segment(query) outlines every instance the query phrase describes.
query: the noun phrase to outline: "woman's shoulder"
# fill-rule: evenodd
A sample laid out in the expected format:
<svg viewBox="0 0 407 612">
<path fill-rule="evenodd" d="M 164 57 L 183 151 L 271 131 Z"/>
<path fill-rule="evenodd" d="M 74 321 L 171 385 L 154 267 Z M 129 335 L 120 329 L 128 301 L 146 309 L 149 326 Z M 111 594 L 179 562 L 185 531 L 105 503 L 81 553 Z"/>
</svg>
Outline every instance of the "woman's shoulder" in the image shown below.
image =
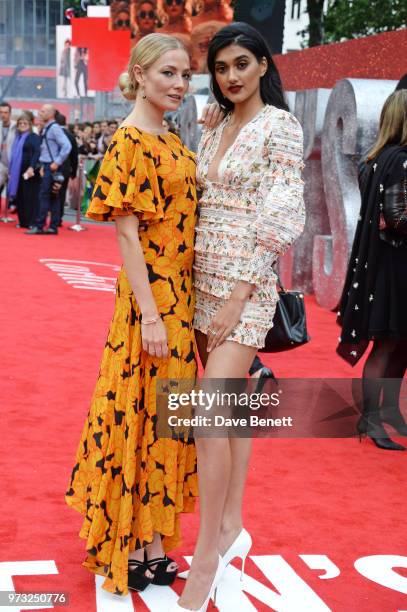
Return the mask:
<svg viewBox="0 0 407 612">
<path fill-rule="evenodd" d="M 34 132 L 30 132 L 27 138 L 27 142 L 28 142 L 32 144 L 36 144 L 40 143 L 41 139 L 41 138 L 39 135 Z"/>
<path fill-rule="evenodd" d="M 113 136 L 108 149 L 111 152 L 118 148 L 125 151 L 133 152 L 138 149 L 147 153 L 152 150 L 156 151 L 163 147 L 174 148 L 186 148 L 178 136 L 170 132 L 159 134 L 153 134 L 131 125 L 123 125 L 118 128 Z"/>
<path fill-rule="evenodd" d="M 405 147 L 400 147 L 397 158 L 400 164 L 406 169 L 407 169 L 407 146 L 403 146 Z"/>
<path fill-rule="evenodd" d="M 266 124 L 270 126 L 270 129 L 275 129 L 276 126 L 286 131 L 290 131 L 294 133 L 298 133 L 302 134 L 302 128 L 300 123 L 298 120 L 290 111 L 276 107 L 272 105 L 266 105 L 264 113 L 264 120 Z"/>
<path fill-rule="evenodd" d="M 391 185 L 398 182 L 402 182 L 406 179 L 407 175 L 407 147 L 394 147 L 394 160 L 391 166 L 387 176 L 385 180 L 386 185 Z"/>
</svg>

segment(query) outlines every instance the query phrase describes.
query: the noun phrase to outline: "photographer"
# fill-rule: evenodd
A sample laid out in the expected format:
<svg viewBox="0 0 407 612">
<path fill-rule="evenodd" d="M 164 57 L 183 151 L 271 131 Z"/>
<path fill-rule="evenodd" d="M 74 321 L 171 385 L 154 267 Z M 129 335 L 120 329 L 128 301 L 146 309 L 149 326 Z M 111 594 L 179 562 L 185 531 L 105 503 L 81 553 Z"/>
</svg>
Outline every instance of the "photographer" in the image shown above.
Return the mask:
<svg viewBox="0 0 407 612">
<path fill-rule="evenodd" d="M 63 129 L 55 122 L 56 110 L 51 104 L 44 104 L 39 113 L 41 118 L 44 122 L 44 128 L 42 135 L 40 160 L 42 181 L 39 196 L 39 214 L 34 227 L 26 232 L 28 234 L 57 234 L 61 215 L 60 194 L 60 190 L 65 178 L 61 171 L 61 166 L 67 158 L 71 150 L 72 146 Z M 51 210 L 51 217 L 50 228 L 43 230 L 46 221 L 47 215 Z"/>
</svg>

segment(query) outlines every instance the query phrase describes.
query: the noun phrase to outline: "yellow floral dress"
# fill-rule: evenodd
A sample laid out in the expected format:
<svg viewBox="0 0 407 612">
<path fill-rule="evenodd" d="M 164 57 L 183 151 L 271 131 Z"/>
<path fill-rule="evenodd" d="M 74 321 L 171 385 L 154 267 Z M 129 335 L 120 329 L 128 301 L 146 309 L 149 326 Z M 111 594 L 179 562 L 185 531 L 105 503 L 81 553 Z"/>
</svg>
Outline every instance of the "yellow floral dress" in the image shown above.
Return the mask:
<svg viewBox="0 0 407 612">
<path fill-rule="evenodd" d="M 180 544 L 179 513 L 193 511 L 197 490 L 196 455 L 193 440 L 181 441 L 156 437 L 156 378 L 194 379 L 197 365 L 193 329 L 194 297 L 192 281 L 196 211 L 195 158 L 174 134 L 158 136 L 143 132 L 134 127 L 118 128 L 102 163 L 87 216 L 100 221 L 112 220 L 119 215 L 138 215 L 140 225 L 139 237 L 144 253 L 154 298 L 168 333 L 169 355 L 167 359 L 152 357 L 142 350 L 140 310 L 123 267 L 117 280 L 115 309 L 102 358 L 99 376 L 81 438 L 66 499 L 67 503 L 85 516 L 80 534 L 86 541 L 87 558 L 84 564 L 89 570 L 105 576 L 104 589 L 117 594 L 127 594 L 128 554 L 152 541 L 154 532 L 161 533 L 166 552 Z"/>
</svg>

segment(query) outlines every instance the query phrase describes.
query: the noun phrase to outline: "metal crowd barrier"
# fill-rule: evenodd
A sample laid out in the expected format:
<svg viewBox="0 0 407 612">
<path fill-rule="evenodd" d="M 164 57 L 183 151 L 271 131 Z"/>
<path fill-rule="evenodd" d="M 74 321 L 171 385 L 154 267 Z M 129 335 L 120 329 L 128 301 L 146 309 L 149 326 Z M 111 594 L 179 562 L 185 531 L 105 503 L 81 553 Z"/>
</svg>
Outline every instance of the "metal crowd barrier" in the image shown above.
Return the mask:
<svg viewBox="0 0 407 612">
<path fill-rule="evenodd" d="M 89 173 L 97 162 L 99 160 L 82 155 L 80 155 L 78 159 L 78 170 L 76 178 L 69 181 L 67 193 L 67 203 L 71 209 L 76 210 L 76 220 L 74 224 L 68 227 L 70 230 L 79 232 L 89 229 L 80 223 L 83 217 L 82 204 L 85 192 L 87 188 L 87 178 Z"/>
</svg>

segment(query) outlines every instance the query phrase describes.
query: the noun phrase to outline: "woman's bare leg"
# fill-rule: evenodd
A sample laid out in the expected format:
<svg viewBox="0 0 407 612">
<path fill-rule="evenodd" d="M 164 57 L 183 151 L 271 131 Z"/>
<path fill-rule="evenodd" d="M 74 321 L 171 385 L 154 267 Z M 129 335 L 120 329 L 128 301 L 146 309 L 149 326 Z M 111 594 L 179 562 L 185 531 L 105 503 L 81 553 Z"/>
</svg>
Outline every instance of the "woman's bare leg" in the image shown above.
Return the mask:
<svg viewBox="0 0 407 612">
<path fill-rule="evenodd" d="M 219 543 L 219 551 L 222 557 L 239 534 L 243 526 L 242 515 L 243 499 L 248 467 L 252 448 L 252 442 L 251 438 L 232 438 L 229 440 L 231 456 L 231 473 L 223 511 Z"/>
<path fill-rule="evenodd" d="M 244 490 L 247 473 L 252 447 L 252 442 L 251 438 L 230 438 L 229 441 L 231 457 L 231 462 L 230 479 L 225 501 L 221 525 L 219 545 L 219 551 L 222 556 L 239 534 L 243 526 L 242 521 L 242 513 Z M 205 369 L 208 360 L 207 345 L 207 336 L 196 329 L 196 339 L 200 360 Z M 260 374 L 261 368 L 258 371 Z"/>
<path fill-rule="evenodd" d="M 243 469 L 239 469 L 232 475 L 232 456 L 230 440 L 226 438 L 196 438 L 200 503 L 200 528 L 191 568 L 185 588 L 180 600 L 180 605 L 192 609 L 198 609 L 204 602 L 207 596 L 217 567 L 221 530 L 228 491 L 231 480 L 236 483 L 239 477 L 244 480 L 247 468 L 247 456 L 244 463 Z M 246 378 L 247 373 L 256 352 L 255 348 L 244 346 L 234 342 L 225 342 L 211 352 L 209 356 L 203 355 L 206 366 L 203 379 L 227 378 Z M 203 338 L 197 338 L 198 348 L 204 348 Z M 243 495 L 244 482 L 238 485 L 239 496 Z M 234 473 L 237 468 L 233 466 Z"/>
</svg>

